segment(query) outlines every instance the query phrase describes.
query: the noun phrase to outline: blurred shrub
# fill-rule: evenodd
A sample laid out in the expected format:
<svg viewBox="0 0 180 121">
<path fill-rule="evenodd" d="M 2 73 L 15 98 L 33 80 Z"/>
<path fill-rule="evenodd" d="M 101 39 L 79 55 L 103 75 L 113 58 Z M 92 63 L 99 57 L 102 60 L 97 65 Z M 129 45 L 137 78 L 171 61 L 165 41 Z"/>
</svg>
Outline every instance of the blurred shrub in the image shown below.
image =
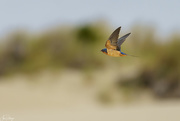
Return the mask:
<svg viewBox="0 0 180 121">
<path fill-rule="evenodd" d="M 77 29 L 77 38 L 78 42 L 82 42 L 84 44 L 88 45 L 89 44 L 93 44 L 97 43 L 97 42 L 99 39 L 99 32 L 95 29 L 97 28 L 93 28 L 90 26 L 84 26 Z"/>
<path fill-rule="evenodd" d="M 0 50 L 1 51 L 0 60 L 0 75 L 19 72 L 35 72 L 42 69 L 49 68 L 55 68 L 59 69 L 64 68 L 73 68 L 77 69 L 96 68 L 102 67 L 104 62 L 98 55 L 97 50 L 100 52 L 101 41 L 104 45 L 104 33 L 103 35 L 104 30 L 101 29 L 101 26 L 97 26 L 83 25 L 85 26 L 76 27 L 68 29 L 63 29 L 67 27 L 61 27 L 52 30 L 46 31 L 41 34 L 34 35 L 30 34 L 24 35 L 24 32 L 19 32 L 15 33 L 11 36 L 8 36 L 5 41 L 4 45 L 6 45 L 5 49 Z"/>
<path fill-rule="evenodd" d="M 127 78 L 123 80 L 118 80 L 116 84 L 115 84 L 117 88 L 125 88 L 131 90 L 132 90 L 132 92 L 136 93 L 138 89 L 142 90 L 143 89 L 150 89 L 155 95 L 155 96 L 163 98 L 166 97 L 180 97 L 180 55 L 178 54 L 180 51 L 180 37 L 176 37 L 162 44 L 157 42 L 153 44 L 157 47 L 152 50 L 153 47 L 146 48 L 145 52 L 152 53 L 150 56 L 149 60 L 145 59 L 143 59 L 142 70 L 141 68 L 140 73 L 135 75 L 131 78 Z M 150 46 L 152 45 L 151 43 Z M 146 56 L 148 55 L 143 55 Z"/>
</svg>

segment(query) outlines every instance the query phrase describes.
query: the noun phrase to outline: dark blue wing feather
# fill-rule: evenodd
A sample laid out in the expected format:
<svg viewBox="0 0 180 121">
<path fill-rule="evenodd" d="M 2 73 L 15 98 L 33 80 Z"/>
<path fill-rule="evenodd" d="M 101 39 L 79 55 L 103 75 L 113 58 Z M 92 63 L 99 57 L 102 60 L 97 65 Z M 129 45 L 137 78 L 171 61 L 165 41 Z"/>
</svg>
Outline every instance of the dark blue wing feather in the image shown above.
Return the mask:
<svg viewBox="0 0 180 121">
<path fill-rule="evenodd" d="M 116 29 L 110 36 L 108 40 L 112 41 L 111 42 L 112 47 L 113 46 L 117 46 L 117 42 L 118 40 L 119 34 L 121 27 L 120 27 Z"/>
<path fill-rule="evenodd" d="M 125 35 L 118 39 L 117 43 L 118 49 L 119 50 L 121 50 L 121 46 L 126 39 L 131 33 L 129 33 Z"/>
</svg>

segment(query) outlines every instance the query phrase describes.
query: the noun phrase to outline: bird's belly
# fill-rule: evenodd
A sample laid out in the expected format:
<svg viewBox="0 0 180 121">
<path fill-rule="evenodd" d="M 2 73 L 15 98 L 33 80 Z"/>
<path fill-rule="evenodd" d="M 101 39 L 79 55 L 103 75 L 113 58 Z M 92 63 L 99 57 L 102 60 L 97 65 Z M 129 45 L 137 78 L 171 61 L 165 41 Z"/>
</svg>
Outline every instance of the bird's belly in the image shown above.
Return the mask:
<svg viewBox="0 0 180 121">
<path fill-rule="evenodd" d="M 120 57 L 121 55 L 120 51 L 115 50 L 111 49 L 108 49 L 107 53 L 108 51 L 108 54 L 107 55 L 115 57 Z"/>
</svg>

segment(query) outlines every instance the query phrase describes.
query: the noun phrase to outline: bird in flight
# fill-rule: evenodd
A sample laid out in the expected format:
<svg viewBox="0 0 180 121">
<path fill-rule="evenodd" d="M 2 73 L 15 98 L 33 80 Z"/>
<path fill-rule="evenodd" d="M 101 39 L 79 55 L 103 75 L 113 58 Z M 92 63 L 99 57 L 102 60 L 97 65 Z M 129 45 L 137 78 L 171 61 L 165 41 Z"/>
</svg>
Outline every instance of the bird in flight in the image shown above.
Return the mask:
<svg viewBox="0 0 180 121">
<path fill-rule="evenodd" d="M 123 36 L 118 39 L 119 35 L 119 34 L 121 27 L 118 27 L 110 36 L 108 40 L 106 42 L 105 47 L 107 47 L 101 50 L 104 54 L 115 57 L 127 56 L 128 54 L 125 53 L 121 51 L 121 46 L 126 39 L 131 33 L 129 33 Z M 131 56 L 133 55 L 128 55 Z"/>
</svg>

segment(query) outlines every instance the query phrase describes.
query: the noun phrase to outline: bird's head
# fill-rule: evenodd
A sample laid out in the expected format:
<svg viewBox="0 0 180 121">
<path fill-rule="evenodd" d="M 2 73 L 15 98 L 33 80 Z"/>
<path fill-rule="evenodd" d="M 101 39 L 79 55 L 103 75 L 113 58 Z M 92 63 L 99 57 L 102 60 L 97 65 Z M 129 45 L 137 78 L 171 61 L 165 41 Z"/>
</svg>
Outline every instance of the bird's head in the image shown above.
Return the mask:
<svg viewBox="0 0 180 121">
<path fill-rule="evenodd" d="M 106 54 L 107 54 L 107 49 L 105 48 L 100 51 Z"/>
</svg>

